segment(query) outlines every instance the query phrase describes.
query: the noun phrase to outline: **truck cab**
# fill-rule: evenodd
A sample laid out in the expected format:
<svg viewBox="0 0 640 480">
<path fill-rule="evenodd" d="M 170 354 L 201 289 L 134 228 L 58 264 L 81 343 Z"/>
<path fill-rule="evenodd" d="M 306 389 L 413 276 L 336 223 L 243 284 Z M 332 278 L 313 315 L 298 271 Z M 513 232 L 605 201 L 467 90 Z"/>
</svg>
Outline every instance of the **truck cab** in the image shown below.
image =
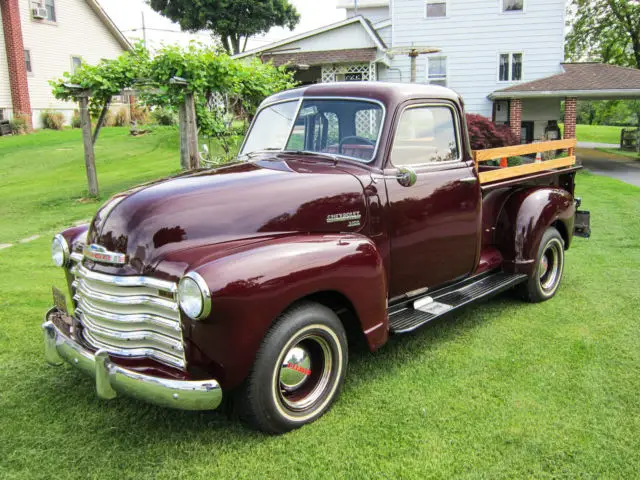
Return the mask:
<svg viewBox="0 0 640 480">
<path fill-rule="evenodd" d="M 269 433 L 283 433 L 319 418 L 337 398 L 347 371 L 349 344 L 363 339 L 372 351 L 384 346 L 390 334 L 406 333 L 494 294 L 513 289 L 526 301 L 544 301 L 556 295 L 564 269 L 564 253 L 570 246 L 576 225 L 574 141 L 473 152 L 469 145 L 462 99 L 451 90 L 434 86 L 352 82 L 311 86 L 282 92 L 266 99 L 259 108 L 235 163 L 212 169 L 202 169 L 137 187 L 109 199 L 89 225 L 68 229 L 53 238 L 53 259 L 65 272 L 72 309 L 67 310 L 60 291 L 43 324 L 47 360 L 52 364 L 71 363 L 95 378 L 98 394 L 106 399 L 125 393 L 159 405 L 185 409 L 215 409 L 225 397 L 248 423 Z M 560 159 L 502 169 L 485 161 L 544 149 L 567 149 Z M 577 232 L 588 235 L 588 213 L 580 212 Z"/>
</svg>

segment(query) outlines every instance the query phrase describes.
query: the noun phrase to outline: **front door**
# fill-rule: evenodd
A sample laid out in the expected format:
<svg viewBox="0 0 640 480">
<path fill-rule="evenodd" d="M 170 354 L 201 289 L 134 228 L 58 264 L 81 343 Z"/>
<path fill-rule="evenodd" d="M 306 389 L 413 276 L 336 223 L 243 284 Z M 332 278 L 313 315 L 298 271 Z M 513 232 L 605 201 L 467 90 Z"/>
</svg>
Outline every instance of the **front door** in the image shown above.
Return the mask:
<svg viewBox="0 0 640 480">
<path fill-rule="evenodd" d="M 453 105 L 446 104 L 412 105 L 404 110 L 396 126 L 396 133 L 385 173 L 389 203 L 388 208 L 390 247 L 390 298 L 428 287 L 430 289 L 470 274 L 475 267 L 478 244 L 481 194 L 479 184 L 472 161 L 462 161 L 461 134 L 459 130 L 459 114 Z M 417 181 L 407 188 L 391 177 L 397 174 L 399 169 L 406 166 L 416 171 Z"/>
</svg>

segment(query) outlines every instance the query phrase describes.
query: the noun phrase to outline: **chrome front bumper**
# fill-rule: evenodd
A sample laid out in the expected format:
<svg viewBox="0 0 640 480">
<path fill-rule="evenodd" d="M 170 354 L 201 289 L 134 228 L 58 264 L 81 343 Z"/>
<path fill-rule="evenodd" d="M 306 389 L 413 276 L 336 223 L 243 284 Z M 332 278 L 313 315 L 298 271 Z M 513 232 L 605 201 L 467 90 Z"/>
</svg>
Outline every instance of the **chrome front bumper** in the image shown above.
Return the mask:
<svg viewBox="0 0 640 480">
<path fill-rule="evenodd" d="M 66 335 L 49 320 L 49 315 L 56 310 L 52 309 L 46 315 L 43 325 L 45 352 L 45 360 L 52 365 L 60 365 L 65 361 L 94 378 L 98 396 L 105 399 L 112 399 L 119 393 L 161 406 L 186 410 L 212 410 L 220 405 L 222 398 L 222 389 L 216 380 L 192 381 L 175 380 L 146 375 L 126 369 L 111 362 L 106 351 L 100 349 L 94 354 L 84 348 Z"/>
</svg>

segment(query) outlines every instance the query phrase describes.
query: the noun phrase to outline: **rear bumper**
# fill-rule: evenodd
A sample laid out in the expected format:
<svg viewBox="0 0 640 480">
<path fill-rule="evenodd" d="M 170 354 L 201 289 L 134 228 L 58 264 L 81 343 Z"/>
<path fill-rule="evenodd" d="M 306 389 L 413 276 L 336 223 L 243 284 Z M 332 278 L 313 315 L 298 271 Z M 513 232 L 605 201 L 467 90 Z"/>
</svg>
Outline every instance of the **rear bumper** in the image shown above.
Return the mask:
<svg viewBox="0 0 640 480">
<path fill-rule="evenodd" d="M 60 365 L 65 361 L 94 378 L 98 396 L 105 399 L 112 399 L 119 393 L 161 406 L 186 410 L 211 410 L 217 408 L 222 400 L 222 389 L 216 380 L 190 381 L 168 379 L 146 375 L 126 369 L 111 362 L 106 351 L 100 349 L 94 354 L 63 333 L 49 318 L 56 308 L 48 311 L 42 326 L 44 335 L 45 359 L 50 365 Z"/>
</svg>

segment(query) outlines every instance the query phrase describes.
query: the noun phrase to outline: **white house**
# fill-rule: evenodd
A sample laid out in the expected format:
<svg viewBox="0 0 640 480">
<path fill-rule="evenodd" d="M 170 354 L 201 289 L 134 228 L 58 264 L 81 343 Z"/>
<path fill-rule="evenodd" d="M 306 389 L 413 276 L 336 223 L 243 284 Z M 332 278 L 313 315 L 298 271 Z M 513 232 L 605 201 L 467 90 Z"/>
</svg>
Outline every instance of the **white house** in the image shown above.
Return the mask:
<svg viewBox="0 0 640 480">
<path fill-rule="evenodd" d="M 493 92 L 561 73 L 564 56 L 565 0 L 338 0 L 338 7 L 347 9 L 347 19 L 319 29 L 243 53 L 238 57 L 257 56 L 277 64 L 289 64 L 298 69 L 297 78 L 304 83 L 344 80 L 378 80 L 404 82 L 410 81 L 410 58 L 401 47 L 435 47 L 440 52 L 417 57 L 417 81 L 448 86 L 463 95 L 468 112 L 482 114 L 498 122 L 511 123 L 521 114 L 521 124 L 513 129 L 526 141 L 541 136 L 551 121 L 557 121 L 560 115 L 561 97 L 525 99 L 515 102 L 502 98 L 491 99 Z"/>
<path fill-rule="evenodd" d="M 0 38 L 0 118 L 8 119 L 16 112 L 31 117 L 34 127 L 39 127 L 41 111 L 48 109 L 62 111 L 69 120 L 76 105 L 72 103 L 55 100 L 48 82 L 77 67 L 81 62 L 96 63 L 103 58 L 113 58 L 130 48 L 130 44 L 95 0 L 0 0 L 0 13 L 2 20 L 2 34 Z"/>
</svg>

